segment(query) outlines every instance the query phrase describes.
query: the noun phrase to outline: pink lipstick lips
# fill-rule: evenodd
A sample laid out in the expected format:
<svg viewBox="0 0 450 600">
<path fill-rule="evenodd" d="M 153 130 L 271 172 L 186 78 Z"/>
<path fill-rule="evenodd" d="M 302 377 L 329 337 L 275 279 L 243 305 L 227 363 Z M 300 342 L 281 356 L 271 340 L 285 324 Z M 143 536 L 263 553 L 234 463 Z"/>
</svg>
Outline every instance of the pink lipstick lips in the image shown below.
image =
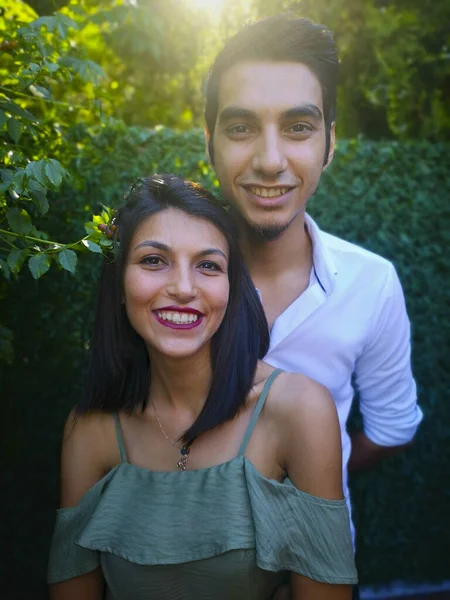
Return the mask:
<svg viewBox="0 0 450 600">
<path fill-rule="evenodd" d="M 198 311 L 189 307 L 167 306 L 153 311 L 153 313 L 158 322 L 164 326 L 172 329 L 183 330 L 189 330 L 199 326 L 203 320 L 204 315 Z"/>
</svg>

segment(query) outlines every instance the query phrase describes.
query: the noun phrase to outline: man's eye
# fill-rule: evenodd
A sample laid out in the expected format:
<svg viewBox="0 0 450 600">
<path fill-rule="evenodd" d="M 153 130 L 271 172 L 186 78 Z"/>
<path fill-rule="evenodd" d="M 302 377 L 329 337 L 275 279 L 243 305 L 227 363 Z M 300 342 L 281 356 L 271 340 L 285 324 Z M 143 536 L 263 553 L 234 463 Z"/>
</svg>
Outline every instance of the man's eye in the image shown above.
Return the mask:
<svg viewBox="0 0 450 600">
<path fill-rule="evenodd" d="M 303 123 L 298 123 L 293 125 L 288 129 L 293 133 L 307 133 L 311 131 L 312 131 L 312 127 L 310 125 Z"/>
<path fill-rule="evenodd" d="M 248 127 L 244 125 L 234 125 L 227 130 L 231 134 L 235 134 L 239 135 L 246 134 L 250 131 Z"/>
</svg>

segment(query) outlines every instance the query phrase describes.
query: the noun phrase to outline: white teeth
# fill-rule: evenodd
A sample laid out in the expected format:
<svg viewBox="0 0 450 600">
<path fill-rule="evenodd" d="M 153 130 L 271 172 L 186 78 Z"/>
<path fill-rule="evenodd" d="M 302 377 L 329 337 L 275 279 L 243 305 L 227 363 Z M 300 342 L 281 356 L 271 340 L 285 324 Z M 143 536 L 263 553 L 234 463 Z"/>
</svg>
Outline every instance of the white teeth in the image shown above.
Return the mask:
<svg viewBox="0 0 450 600">
<path fill-rule="evenodd" d="M 250 189 L 252 193 L 261 197 L 268 198 L 280 196 L 285 194 L 289 189 L 285 187 L 273 188 L 268 188 L 252 187 Z"/>
<path fill-rule="evenodd" d="M 185 324 L 192 323 L 197 321 L 199 317 L 197 314 L 189 313 L 172 312 L 162 311 L 157 311 L 158 317 L 163 320 L 172 322 L 176 324 Z"/>
</svg>

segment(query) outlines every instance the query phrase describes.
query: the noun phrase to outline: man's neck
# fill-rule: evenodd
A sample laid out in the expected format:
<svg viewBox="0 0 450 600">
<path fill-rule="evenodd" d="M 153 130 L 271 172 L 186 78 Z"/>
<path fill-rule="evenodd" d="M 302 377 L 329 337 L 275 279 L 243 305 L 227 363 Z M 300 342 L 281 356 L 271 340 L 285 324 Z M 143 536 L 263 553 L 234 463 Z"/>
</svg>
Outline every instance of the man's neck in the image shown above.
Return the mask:
<svg viewBox="0 0 450 600">
<path fill-rule="evenodd" d="M 244 226 L 241 229 L 241 249 L 249 272 L 256 283 L 280 278 L 285 274 L 295 272 L 304 272 L 309 274 L 312 266 L 312 243 L 305 226 L 304 213 L 300 213 L 284 232 L 277 239 L 270 241 L 265 240 Z"/>
</svg>

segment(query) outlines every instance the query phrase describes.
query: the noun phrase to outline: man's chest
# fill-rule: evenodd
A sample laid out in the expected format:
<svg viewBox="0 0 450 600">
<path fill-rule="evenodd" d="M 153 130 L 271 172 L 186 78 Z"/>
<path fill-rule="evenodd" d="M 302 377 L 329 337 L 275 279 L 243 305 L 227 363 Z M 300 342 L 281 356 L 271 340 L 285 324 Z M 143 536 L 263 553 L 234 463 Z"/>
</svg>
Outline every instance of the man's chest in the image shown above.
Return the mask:
<svg viewBox="0 0 450 600">
<path fill-rule="evenodd" d="M 275 322 L 307 289 L 310 281 L 310 273 L 308 272 L 296 277 L 287 278 L 279 281 L 272 281 L 269 283 L 260 283 L 256 282 L 256 286 L 259 292 L 263 304 L 266 317 L 271 331 Z"/>
<path fill-rule="evenodd" d="M 372 334 L 373 309 L 364 302 L 345 298 L 328 297 L 319 285 L 315 284 L 311 286 L 282 312 L 274 322 L 271 331 L 271 339 L 269 351 L 264 359 L 272 365 L 291 372 L 300 372 L 318 381 L 327 387 L 335 398 L 344 397 L 348 398 L 352 393 L 351 379 L 359 359 L 363 354 Z"/>
</svg>

